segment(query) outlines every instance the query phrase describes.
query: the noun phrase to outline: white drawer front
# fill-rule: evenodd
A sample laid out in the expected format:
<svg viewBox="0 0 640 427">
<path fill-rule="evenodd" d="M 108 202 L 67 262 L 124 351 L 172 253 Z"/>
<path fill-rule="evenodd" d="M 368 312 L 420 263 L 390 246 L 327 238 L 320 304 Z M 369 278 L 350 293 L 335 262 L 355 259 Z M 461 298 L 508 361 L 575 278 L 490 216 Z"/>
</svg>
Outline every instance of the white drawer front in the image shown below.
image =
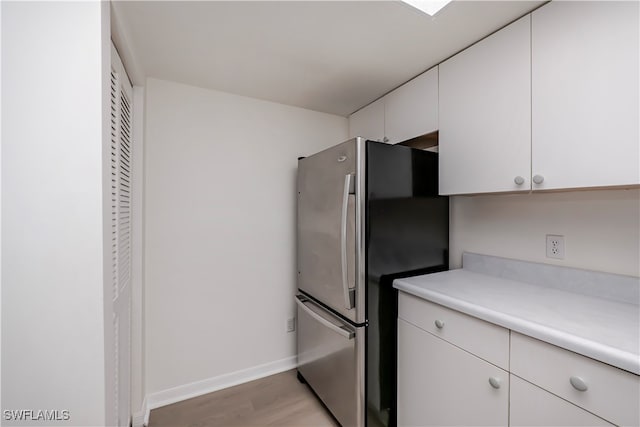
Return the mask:
<svg viewBox="0 0 640 427">
<path fill-rule="evenodd" d="M 509 364 L 509 330 L 462 313 L 402 292 L 399 293 L 399 317 L 501 368 L 508 370 Z"/>
<path fill-rule="evenodd" d="M 640 376 L 636 375 L 547 343 L 513 332 L 511 336 L 511 372 L 516 375 L 601 417 L 615 424 L 636 426 L 640 424 Z M 579 391 L 571 382 L 572 376 L 574 384 L 581 388 L 580 379 L 586 387 L 586 391 Z"/>
<path fill-rule="evenodd" d="M 510 375 L 509 425 L 513 427 L 536 426 L 542 427 L 571 426 L 577 427 L 598 426 L 613 426 L 601 418 L 596 416 L 577 406 L 513 375 Z"/>
</svg>

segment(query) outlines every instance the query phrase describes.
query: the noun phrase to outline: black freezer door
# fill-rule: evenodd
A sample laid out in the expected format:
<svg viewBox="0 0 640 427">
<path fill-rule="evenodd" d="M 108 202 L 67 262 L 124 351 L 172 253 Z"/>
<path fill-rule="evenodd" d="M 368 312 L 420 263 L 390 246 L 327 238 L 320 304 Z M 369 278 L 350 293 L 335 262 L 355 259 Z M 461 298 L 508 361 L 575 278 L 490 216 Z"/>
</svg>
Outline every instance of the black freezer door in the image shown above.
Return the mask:
<svg viewBox="0 0 640 427">
<path fill-rule="evenodd" d="M 396 426 L 396 395 L 397 293 L 392 286 L 394 278 L 447 270 L 449 253 L 449 198 L 438 196 L 438 153 L 367 141 L 366 255 L 367 299 L 367 426 Z"/>
</svg>

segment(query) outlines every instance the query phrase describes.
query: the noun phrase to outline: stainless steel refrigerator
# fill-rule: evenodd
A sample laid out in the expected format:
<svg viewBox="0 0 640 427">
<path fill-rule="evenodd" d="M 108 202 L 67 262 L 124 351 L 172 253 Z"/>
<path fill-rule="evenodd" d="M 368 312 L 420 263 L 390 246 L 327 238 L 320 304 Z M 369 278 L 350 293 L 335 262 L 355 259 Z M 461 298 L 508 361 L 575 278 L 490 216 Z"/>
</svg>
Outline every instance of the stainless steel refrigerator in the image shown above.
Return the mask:
<svg viewBox="0 0 640 427">
<path fill-rule="evenodd" d="M 297 262 L 298 268 L 297 320 L 298 378 L 308 384 L 342 426 L 394 426 L 396 422 L 396 382 L 397 294 L 392 287 L 393 279 L 448 269 L 448 229 L 449 207 L 448 198 L 438 196 L 438 158 L 436 153 L 355 138 L 311 156 L 299 159 L 297 179 Z"/>
</svg>

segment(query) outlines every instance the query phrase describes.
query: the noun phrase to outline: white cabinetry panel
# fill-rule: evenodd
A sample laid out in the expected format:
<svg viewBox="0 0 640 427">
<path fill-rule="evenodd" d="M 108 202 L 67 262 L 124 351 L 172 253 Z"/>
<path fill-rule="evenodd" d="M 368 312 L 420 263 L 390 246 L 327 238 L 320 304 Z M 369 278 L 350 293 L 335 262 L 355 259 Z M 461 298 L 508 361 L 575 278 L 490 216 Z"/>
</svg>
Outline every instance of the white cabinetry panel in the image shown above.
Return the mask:
<svg viewBox="0 0 640 427">
<path fill-rule="evenodd" d="M 400 317 L 424 330 L 457 346 L 503 369 L 509 369 L 509 330 L 493 324 L 414 296 L 401 292 L 398 297 L 398 301 Z"/>
<path fill-rule="evenodd" d="M 397 143 L 438 130 L 438 67 L 434 67 L 388 94 L 385 98 L 385 135 L 391 144 Z"/>
<path fill-rule="evenodd" d="M 509 385 L 507 372 L 401 319 L 398 319 L 398 426 L 460 426 L 465 425 L 506 426 L 508 422 L 508 407 Z M 491 377 L 501 382 L 499 388 L 495 388 L 488 382 Z"/>
<path fill-rule="evenodd" d="M 529 14 L 444 62 L 439 66 L 439 112 L 440 194 L 457 194 L 530 190 L 531 126 L 531 93 L 530 16 Z M 515 177 L 523 177 L 521 185 L 514 182 Z"/>
<path fill-rule="evenodd" d="M 383 97 L 353 114 L 349 118 L 349 138 L 360 136 L 370 140 L 395 144 L 438 130 L 438 67 L 434 67 L 401 86 Z"/>
<path fill-rule="evenodd" d="M 385 112 L 384 99 L 382 98 L 356 112 L 349 117 L 349 138 L 353 138 L 359 136 L 369 140 L 384 142 L 385 132 Z"/>
<path fill-rule="evenodd" d="M 586 1 L 581 2 L 554 1 L 532 12 L 532 174 L 544 176 L 542 184 L 534 184 L 533 189 L 552 189 L 631 185 L 640 183 L 639 86 L 639 3 L 635 1 L 625 2 Z"/>
<path fill-rule="evenodd" d="M 543 427 L 568 426 L 582 427 L 589 426 L 610 426 L 614 425 L 542 389 L 511 374 L 510 379 L 510 426 L 514 427 L 525 426 L 539 426 Z"/>
<path fill-rule="evenodd" d="M 518 333 L 511 332 L 511 359 L 510 372 L 551 392 L 616 424 L 636 426 L 640 424 L 640 377 L 631 373 Z M 584 390 L 577 389 L 572 382 L 572 378 L 578 378 L 586 385 Z"/>
</svg>

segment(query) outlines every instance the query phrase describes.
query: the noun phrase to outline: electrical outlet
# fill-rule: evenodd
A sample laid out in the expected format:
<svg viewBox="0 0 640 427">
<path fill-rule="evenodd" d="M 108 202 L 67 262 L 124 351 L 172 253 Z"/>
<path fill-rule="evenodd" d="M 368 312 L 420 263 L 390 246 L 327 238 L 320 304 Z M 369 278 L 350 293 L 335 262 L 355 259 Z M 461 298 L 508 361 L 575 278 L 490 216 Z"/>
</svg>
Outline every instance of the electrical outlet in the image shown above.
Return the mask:
<svg viewBox="0 0 640 427">
<path fill-rule="evenodd" d="M 565 253 L 565 247 L 564 236 L 560 235 L 546 235 L 546 257 L 549 258 L 560 259 L 564 259 Z"/>
<path fill-rule="evenodd" d="M 294 332 L 295 330 L 295 317 L 291 317 L 293 318 L 288 318 L 286 322 L 286 332 Z"/>
</svg>

